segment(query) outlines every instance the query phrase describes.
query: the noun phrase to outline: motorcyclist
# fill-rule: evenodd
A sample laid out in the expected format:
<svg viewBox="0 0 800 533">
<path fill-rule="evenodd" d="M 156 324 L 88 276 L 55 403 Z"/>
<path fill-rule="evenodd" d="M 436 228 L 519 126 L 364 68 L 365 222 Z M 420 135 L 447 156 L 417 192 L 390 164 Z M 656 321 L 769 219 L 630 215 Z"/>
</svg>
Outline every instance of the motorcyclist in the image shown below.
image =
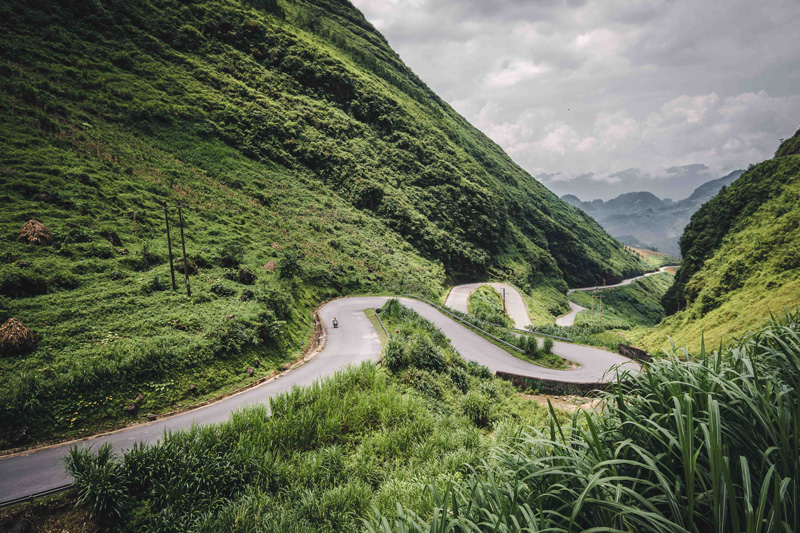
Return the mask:
<svg viewBox="0 0 800 533">
<path fill-rule="evenodd" d="M 338 321 L 336 317 L 334 317 L 332 323 L 334 328 L 338 328 Z"/>
</svg>

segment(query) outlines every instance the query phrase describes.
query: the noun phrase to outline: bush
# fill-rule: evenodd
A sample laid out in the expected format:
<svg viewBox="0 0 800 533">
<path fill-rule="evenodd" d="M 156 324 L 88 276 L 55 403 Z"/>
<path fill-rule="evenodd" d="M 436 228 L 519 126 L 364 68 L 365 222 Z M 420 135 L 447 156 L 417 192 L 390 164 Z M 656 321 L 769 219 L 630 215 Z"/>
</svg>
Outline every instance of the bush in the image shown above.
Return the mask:
<svg viewBox="0 0 800 533">
<path fill-rule="evenodd" d="M 303 276 L 304 270 L 301 262 L 304 256 L 297 250 L 285 250 L 278 264 L 279 274 L 279 279 L 292 279 Z"/>
<path fill-rule="evenodd" d="M 443 355 L 427 335 L 418 335 L 411 346 L 409 353 L 409 363 L 417 368 L 426 369 L 430 369 L 439 372 L 445 368 L 445 361 Z"/>
<path fill-rule="evenodd" d="M 243 259 L 244 253 L 243 247 L 237 243 L 227 243 L 218 251 L 218 264 L 224 268 L 237 268 Z"/>
<path fill-rule="evenodd" d="M 255 273 L 246 268 L 240 268 L 237 274 L 237 278 L 239 282 L 246 285 L 250 285 L 254 283 L 256 279 Z"/>
<path fill-rule="evenodd" d="M 143 289 L 147 293 L 159 292 L 166 290 L 169 286 L 165 280 L 161 276 L 154 274 L 150 281 L 145 284 Z"/>
<path fill-rule="evenodd" d="M 15 298 L 19 298 L 32 296 L 47 293 L 47 284 L 44 277 L 36 273 L 30 272 L 26 272 L 16 269 L 0 272 L 0 294 Z"/>
<path fill-rule="evenodd" d="M 532 358 L 538 358 L 541 354 L 538 344 L 538 339 L 535 337 L 526 335 L 521 337 L 520 336 L 521 347 L 524 351 L 526 355 Z"/>
<path fill-rule="evenodd" d="M 230 288 L 220 283 L 213 283 L 209 290 L 213 293 L 219 296 L 227 296 L 232 295 L 234 291 Z"/>
<path fill-rule="evenodd" d="M 480 379 L 491 379 L 493 375 L 490 369 L 484 365 L 481 364 L 474 361 L 466 361 L 466 369 L 469 374 Z"/>
<path fill-rule="evenodd" d="M 553 339 L 549 337 L 545 337 L 544 342 L 543 349 L 546 354 L 552 354 L 552 351 L 554 343 Z"/>
<path fill-rule="evenodd" d="M 402 342 L 394 336 L 388 342 L 384 354 L 384 365 L 392 371 L 395 372 L 402 368 L 406 365 L 404 346 Z"/>
<path fill-rule="evenodd" d="M 114 454 L 112 447 L 109 443 L 105 443 L 98 449 L 97 454 L 93 454 L 89 448 L 73 446 L 65 459 L 66 470 L 75 478 L 75 484 L 78 490 L 78 503 L 87 505 L 92 515 L 106 525 L 118 523 L 124 515 L 127 502 L 127 491 L 124 470 Z"/>
<path fill-rule="evenodd" d="M 475 391 L 469 391 L 462 399 L 460 403 L 460 407 L 463 414 L 479 427 L 487 427 L 491 420 L 491 402 L 489 398 L 481 392 Z"/>
<path fill-rule="evenodd" d="M 469 383 L 467 373 L 461 368 L 453 366 L 449 369 L 448 373 L 450 378 L 453 383 L 462 393 L 466 393 L 469 388 Z"/>
</svg>

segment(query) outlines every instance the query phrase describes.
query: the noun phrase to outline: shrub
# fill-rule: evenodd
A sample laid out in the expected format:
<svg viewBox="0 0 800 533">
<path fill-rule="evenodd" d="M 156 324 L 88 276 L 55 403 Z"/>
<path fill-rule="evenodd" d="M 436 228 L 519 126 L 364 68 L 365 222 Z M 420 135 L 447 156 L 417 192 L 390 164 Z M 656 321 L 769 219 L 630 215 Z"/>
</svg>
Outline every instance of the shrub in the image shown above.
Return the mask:
<svg viewBox="0 0 800 533">
<path fill-rule="evenodd" d="M 0 273 L 0 294 L 16 298 L 27 297 L 47 293 L 47 284 L 44 277 L 36 273 L 30 272 L 25 272 L 18 269 L 9 269 Z"/>
<path fill-rule="evenodd" d="M 285 250 L 278 264 L 279 278 L 284 279 L 291 279 L 303 276 L 304 270 L 301 262 L 303 257 L 299 250 Z"/>
<path fill-rule="evenodd" d="M 466 393 L 469 389 L 469 385 L 467 373 L 461 368 L 453 366 L 449 369 L 448 373 L 451 379 L 454 384 L 462 393 Z"/>
<path fill-rule="evenodd" d="M 546 354 L 552 354 L 553 347 L 554 343 L 553 339 L 549 337 L 545 337 L 544 342 L 543 349 Z"/>
<path fill-rule="evenodd" d="M 475 424 L 480 427 L 487 427 L 491 420 L 491 402 L 489 398 L 481 392 L 475 391 L 470 391 L 461 399 L 460 406 L 462 413 Z"/>
<path fill-rule="evenodd" d="M 402 342 L 394 336 L 388 342 L 384 354 L 384 365 L 392 371 L 396 371 L 406 366 L 404 346 Z"/>
<path fill-rule="evenodd" d="M 254 283 L 256 278 L 255 274 L 247 268 L 240 268 L 237 274 L 237 278 L 239 282 L 246 285 L 250 285 Z"/>
<path fill-rule="evenodd" d="M 519 338 L 523 349 L 526 355 L 532 358 L 538 358 L 541 354 L 538 344 L 538 339 L 535 337 L 526 335 Z"/>
<path fill-rule="evenodd" d="M 184 262 L 182 258 L 180 258 L 175 261 L 174 266 L 179 273 L 184 274 L 184 270 L 187 270 L 189 275 L 194 275 L 198 273 L 198 266 L 192 261 L 187 258 L 186 265 L 186 269 L 184 269 Z"/>
<path fill-rule="evenodd" d="M 480 379 L 491 379 L 493 375 L 490 369 L 484 365 L 481 364 L 474 361 L 466 361 L 466 369 L 469 374 L 476 377 Z"/>
<path fill-rule="evenodd" d="M 66 469 L 75 479 L 75 484 L 78 490 L 78 503 L 87 505 L 92 515 L 107 525 L 115 524 L 122 518 L 126 509 L 127 497 L 125 474 L 122 466 L 114 454 L 112 447 L 109 443 L 104 443 L 94 455 L 89 448 L 73 446 L 66 457 L 65 462 Z"/>
<path fill-rule="evenodd" d="M 243 259 L 244 253 L 243 247 L 237 243 L 227 243 L 218 251 L 218 264 L 224 268 L 237 268 Z"/>
<path fill-rule="evenodd" d="M 438 372 L 445 368 L 445 360 L 442 354 L 427 335 L 422 334 L 417 336 L 410 348 L 409 353 L 409 363 L 412 365 L 422 369 L 430 369 Z"/>
<path fill-rule="evenodd" d="M 163 291 L 168 288 L 168 284 L 160 275 L 154 274 L 152 278 L 144 285 L 144 291 L 149 294 L 150 293 Z"/>
<path fill-rule="evenodd" d="M 234 291 L 230 288 L 220 283 L 213 283 L 209 290 L 213 293 L 219 296 L 227 296 L 232 295 Z"/>
</svg>

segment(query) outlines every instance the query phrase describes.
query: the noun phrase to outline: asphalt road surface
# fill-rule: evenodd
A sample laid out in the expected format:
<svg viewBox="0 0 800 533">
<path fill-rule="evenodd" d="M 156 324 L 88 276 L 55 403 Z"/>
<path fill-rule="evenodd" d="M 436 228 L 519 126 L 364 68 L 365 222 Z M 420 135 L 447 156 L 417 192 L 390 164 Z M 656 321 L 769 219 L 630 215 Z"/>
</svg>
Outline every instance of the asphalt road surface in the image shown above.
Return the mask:
<svg viewBox="0 0 800 533">
<path fill-rule="evenodd" d="M 557 326 L 570 326 L 574 325 L 575 318 L 580 311 L 586 310 L 586 308 L 579 305 L 573 302 L 569 301 L 570 312 L 557 318 L 555 322 Z"/>
<path fill-rule="evenodd" d="M 666 272 L 668 268 L 678 268 L 674 266 L 660 267 L 659 271 L 647 273 L 641 276 L 627 279 L 617 284 L 604 286 L 600 286 L 577 288 L 568 290 L 568 295 L 576 291 L 601 291 L 607 289 L 629 285 L 634 281 L 656 274 Z M 570 312 L 556 319 L 555 323 L 559 326 L 570 326 L 574 325 L 575 319 L 579 312 L 588 309 L 570 301 L 569 304 L 570 308 Z"/>
<path fill-rule="evenodd" d="M 679 268 L 673 265 L 671 266 L 668 265 L 660 268 L 658 271 L 650 272 L 640 276 L 626 279 L 616 284 L 611 285 L 595 286 L 586 287 L 570 289 L 568 290 L 567 294 L 577 291 L 592 291 L 609 289 L 629 285 L 633 282 L 640 279 L 657 274 L 665 272 L 670 268 Z"/>
<path fill-rule="evenodd" d="M 388 297 L 354 297 L 333 300 L 320 309 L 320 318 L 328 326 L 336 316 L 340 328 L 327 327 L 327 340 L 323 351 L 306 363 L 270 381 L 206 406 L 149 423 L 134 426 L 112 433 L 79 441 L 77 445 L 98 447 L 108 441 L 119 451 L 127 449 L 137 442 L 155 443 L 165 432 L 172 432 L 198 424 L 224 422 L 232 412 L 250 405 L 268 403 L 269 397 L 288 390 L 295 386 L 306 386 L 348 365 L 377 360 L 381 351 L 378 335 L 364 313 L 364 309 L 381 307 Z M 609 370 L 618 365 L 635 371 L 639 368 L 637 364 L 619 355 L 599 349 L 555 341 L 554 353 L 581 364 L 580 369 L 563 371 L 549 369 L 530 364 L 509 354 L 427 304 L 413 299 L 401 298 L 402 303 L 436 324 L 451 341 L 454 347 L 465 359 L 477 361 L 495 371 L 499 370 L 549 380 L 593 383 L 614 379 Z M 0 503 L 52 489 L 71 482 L 63 467 L 63 458 L 74 443 L 64 444 L 25 452 L 0 459 Z"/>
</svg>

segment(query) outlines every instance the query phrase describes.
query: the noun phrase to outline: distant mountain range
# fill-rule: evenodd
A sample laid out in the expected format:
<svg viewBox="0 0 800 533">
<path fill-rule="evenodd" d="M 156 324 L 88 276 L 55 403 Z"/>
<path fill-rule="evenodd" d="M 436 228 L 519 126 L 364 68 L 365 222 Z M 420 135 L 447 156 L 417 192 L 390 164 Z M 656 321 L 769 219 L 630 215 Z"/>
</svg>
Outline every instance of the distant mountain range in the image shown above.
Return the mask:
<svg viewBox="0 0 800 533">
<path fill-rule="evenodd" d="M 580 209 L 598 221 L 608 233 L 627 245 L 638 247 L 655 248 L 659 251 L 676 256 L 680 256 L 679 240 L 684 228 L 701 205 L 715 196 L 720 190 L 736 181 L 744 171 L 737 170 L 721 178 L 707 182 L 697 187 L 689 197 L 676 202 L 670 199 L 662 199 L 649 192 L 636 192 L 626 193 L 607 201 L 600 200 L 582 201 L 574 195 L 568 194 L 561 197 L 566 202 Z"/>
</svg>

